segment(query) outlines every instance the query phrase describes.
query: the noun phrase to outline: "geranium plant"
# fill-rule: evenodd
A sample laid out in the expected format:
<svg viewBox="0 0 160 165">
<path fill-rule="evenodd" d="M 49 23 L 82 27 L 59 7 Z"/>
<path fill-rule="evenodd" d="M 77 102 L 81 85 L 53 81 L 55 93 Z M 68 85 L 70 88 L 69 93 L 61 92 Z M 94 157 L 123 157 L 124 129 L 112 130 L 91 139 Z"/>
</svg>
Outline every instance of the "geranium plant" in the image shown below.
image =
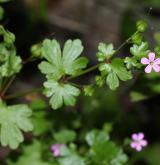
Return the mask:
<svg viewBox="0 0 160 165">
<path fill-rule="evenodd" d="M 17 53 L 15 45 L 16 36 L 2 25 L 0 27 L 0 35 L 3 38 L 0 43 L 0 142 L 2 147 L 8 147 L 12 150 L 19 148 L 23 154 L 15 160 L 10 158 L 6 160 L 8 165 L 94 165 L 117 165 L 126 164 L 128 160 L 127 152 L 132 152 L 131 148 L 140 151 L 149 144 L 144 138 L 144 134 L 132 132 L 132 138 L 125 143 L 121 142 L 117 143 L 111 136 L 112 124 L 106 123 L 100 128 L 94 128 L 90 129 L 83 126 L 82 120 L 76 117 L 76 120 L 70 121 L 74 129 L 63 126 L 63 129 L 52 130 L 51 122 L 46 119 L 44 110 L 36 112 L 35 109 L 52 109 L 58 111 L 63 107 L 74 107 L 80 102 L 78 97 L 85 95 L 94 99 L 94 94 L 105 86 L 111 90 L 117 90 L 121 84 L 132 83 L 137 73 L 148 74 L 152 72 L 160 72 L 160 63 L 159 52 L 156 46 L 155 50 L 149 50 L 149 43 L 143 38 L 143 34 L 147 28 L 147 23 L 143 20 L 139 20 L 136 25 L 137 29 L 127 40 L 116 49 L 113 44 L 103 43 L 99 43 L 96 56 L 97 58 L 97 64 L 88 68 L 89 60 L 83 54 L 84 47 L 83 42 L 79 39 L 68 39 L 63 46 L 55 39 L 45 39 L 31 46 L 31 54 L 29 58 L 24 60 Z M 22 71 L 23 66 L 35 60 L 41 61 L 37 67 L 43 75 L 45 80 L 42 86 L 33 89 L 29 91 L 25 91 L 10 93 L 8 91 L 18 73 Z M 17 97 L 23 97 L 34 92 L 39 92 L 49 99 L 47 105 L 43 99 L 31 104 L 20 103 L 13 104 Z M 75 80 L 83 75 L 90 73 L 96 69 L 98 72 L 90 83 L 86 82 L 85 85 L 77 84 Z M 118 57 L 119 52 L 125 45 L 130 46 L 130 55 L 122 58 Z M 32 142 L 30 145 L 24 144 L 24 132 L 32 132 Z M 1 17 L 3 17 L 3 8 L 0 8 Z M 47 141 L 46 146 L 40 146 Z M 87 107 L 91 107 L 90 103 L 88 103 Z M 7 2 L 6 0 L 0 1 L 1 2 Z M 95 107 L 98 103 L 94 102 Z M 48 133 L 50 138 L 45 135 Z"/>
</svg>

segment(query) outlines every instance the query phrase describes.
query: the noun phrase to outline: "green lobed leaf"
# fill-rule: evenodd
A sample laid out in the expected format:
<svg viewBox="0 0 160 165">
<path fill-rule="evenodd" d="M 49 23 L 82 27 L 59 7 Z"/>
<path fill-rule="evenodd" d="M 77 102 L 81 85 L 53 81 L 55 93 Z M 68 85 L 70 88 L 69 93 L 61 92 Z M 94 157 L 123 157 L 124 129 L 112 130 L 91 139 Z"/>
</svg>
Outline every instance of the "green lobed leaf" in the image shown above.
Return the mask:
<svg viewBox="0 0 160 165">
<path fill-rule="evenodd" d="M 116 73 L 116 74 L 119 78 L 120 80 L 125 81 L 132 79 L 132 75 L 130 71 L 127 71 L 126 66 L 125 68 L 124 63 L 122 59 L 116 58 L 117 59 L 112 60 L 111 67 L 113 72 Z"/>
<path fill-rule="evenodd" d="M 111 160 L 110 165 L 123 165 L 127 162 L 128 158 L 126 154 L 125 155 L 121 149 L 120 149 L 117 155 Z"/>
<path fill-rule="evenodd" d="M 33 130 L 33 126 L 30 120 L 30 116 L 32 115 L 32 111 L 31 110 L 28 106 L 23 104 L 8 106 L 4 103 L 1 100 L 0 107 L 0 141 L 3 147 L 4 146 L 8 146 L 12 149 L 16 149 L 18 147 L 19 143 L 23 142 L 24 139 L 21 130 L 25 132 L 31 131 Z"/>
<path fill-rule="evenodd" d="M 88 60 L 84 57 L 78 58 L 81 54 L 83 50 L 83 47 L 81 41 L 78 39 L 74 40 L 67 40 L 64 46 L 63 53 L 62 62 L 63 60 L 63 67 L 65 71 L 65 74 L 70 75 L 76 75 L 81 69 L 85 68 L 88 62 Z"/>
<path fill-rule="evenodd" d="M 107 141 L 109 140 L 109 136 L 105 131 L 101 131 L 96 129 L 94 130 L 93 130 L 87 133 L 86 138 L 86 142 L 87 140 L 88 145 L 92 146 L 93 145 L 100 142 Z"/>
<path fill-rule="evenodd" d="M 94 163 L 94 164 L 98 165 L 102 164 L 100 165 L 109 165 L 110 161 L 116 156 L 119 150 L 118 149 L 118 148 L 113 142 L 109 141 L 102 141 L 104 142 L 95 143 L 92 147 L 90 151 L 90 156 L 92 160 Z"/>
<path fill-rule="evenodd" d="M 60 108 L 63 104 L 68 105 L 74 105 L 76 100 L 75 101 L 75 96 L 77 96 L 80 94 L 80 90 L 77 88 L 73 86 L 68 84 L 61 79 L 63 79 L 67 76 L 73 76 L 77 75 L 81 73 L 82 69 L 86 67 L 88 60 L 84 57 L 77 58 L 82 54 L 83 48 L 81 41 L 79 39 L 71 40 L 67 40 L 64 46 L 64 48 L 62 52 L 60 46 L 60 44 L 55 40 L 53 40 L 45 39 L 42 45 L 42 56 L 48 61 L 42 61 L 38 66 L 42 73 L 45 74 L 48 80 L 44 83 L 45 91 L 45 93 L 47 97 L 51 97 L 50 100 L 50 104 L 54 110 Z"/>
<path fill-rule="evenodd" d="M 145 56 L 149 53 L 148 47 L 148 43 L 147 42 L 143 42 L 139 45 L 134 44 L 133 47 L 130 48 L 130 51 L 132 55 L 133 55 L 138 59 L 139 59 Z"/>
<path fill-rule="evenodd" d="M 77 88 L 69 84 L 61 84 L 57 82 L 53 79 L 52 79 L 48 80 L 48 81 L 44 83 L 45 89 L 46 87 L 45 93 L 47 97 L 51 97 L 50 101 L 50 105 L 51 105 L 53 109 L 57 109 L 61 107 L 63 104 L 64 103 L 67 107 L 68 105 L 72 106 L 74 105 L 76 101 L 75 96 L 78 96 L 80 94 L 80 90 Z"/>
<path fill-rule="evenodd" d="M 114 44 L 108 44 L 108 45 L 104 43 L 100 43 L 98 47 L 99 52 L 97 54 L 98 61 L 104 61 L 112 57 L 112 56 L 115 52 L 113 45 Z"/>
<path fill-rule="evenodd" d="M 71 41 L 73 40 L 67 40 L 64 46 L 63 53 L 61 51 L 59 43 L 55 40 L 51 40 L 47 39 L 48 40 L 44 40 L 42 49 L 42 53 L 43 57 L 49 62 L 43 62 L 39 65 L 39 69 L 40 69 L 42 73 L 56 75 L 55 78 L 57 80 L 64 75 L 71 75 L 73 76 L 77 74 L 84 68 L 85 68 L 88 62 L 88 60 L 84 57 L 78 58 L 81 54 L 83 50 L 83 47 L 80 40 L 78 39 Z"/>
<path fill-rule="evenodd" d="M 106 83 L 107 83 L 110 89 L 115 90 L 118 86 L 119 88 L 119 80 L 116 74 L 117 73 L 112 72 L 110 73 L 109 73 L 106 79 Z"/>
<path fill-rule="evenodd" d="M 131 57 L 127 57 L 124 59 L 124 63 L 126 63 L 127 70 L 128 69 L 130 69 L 137 66 L 138 64 L 137 65 L 137 60 L 135 58 Z"/>
</svg>

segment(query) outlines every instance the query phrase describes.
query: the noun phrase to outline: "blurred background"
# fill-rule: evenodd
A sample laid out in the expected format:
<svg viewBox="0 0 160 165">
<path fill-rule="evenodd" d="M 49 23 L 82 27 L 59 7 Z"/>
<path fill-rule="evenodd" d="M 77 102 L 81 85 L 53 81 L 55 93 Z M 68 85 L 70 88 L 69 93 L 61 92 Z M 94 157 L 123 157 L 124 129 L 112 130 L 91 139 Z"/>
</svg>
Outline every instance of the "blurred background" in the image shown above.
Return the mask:
<svg viewBox="0 0 160 165">
<path fill-rule="evenodd" d="M 45 38 L 55 38 L 63 44 L 68 39 L 80 38 L 83 42 L 85 49 L 84 53 L 90 60 L 89 66 L 97 63 L 95 54 L 97 50 L 97 46 L 99 42 L 113 43 L 117 47 L 135 31 L 135 22 L 140 19 L 147 19 L 149 23 L 149 28 L 145 35 L 150 44 L 150 49 L 154 48 L 155 44 L 160 44 L 160 0 L 15 0 L 3 5 L 5 9 L 5 18 L 2 24 L 16 35 L 16 45 L 18 53 L 25 59 L 30 56 L 30 46 L 41 41 Z M 112 92 L 106 88 L 97 90 L 94 94 L 93 98 L 84 97 L 80 97 L 76 107 L 72 110 L 58 111 L 51 111 L 48 107 L 50 114 L 54 121 L 53 127 L 58 128 L 54 125 L 61 119 L 58 125 L 67 125 L 71 128 L 75 125 L 66 121 L 75 119 L 78 124 L 86 125 L 87 129 L 96 128 L 101 128 L 104 122 L 111 123 L 113 127 L 112 136 L 117 142 L 122 141 L 125 137 L 129 137 L 134 132 L 144 132 L 149 142 L 149 147 L 143 152 L 134 155 L 130 152 L 131 159 L 128 164 L 143 165 L 159 165 L 160 159 L 159 155 L 160 151 L 160 85 L 157 84 L 160 82 L 160 76 L 152 74 L 149 76 L 143 76 L 136 79 L 128 85 L 122 85 L 117 92 Z M 25 66 L 21 74 L 19 75 L 10 91 L 23 90 L 31 89 L 36 86 L 41 86 L 44 80 L 44 78 L 36 68 L 39 62 L 34 62 Z M 0 148 L 0 165 L 4 163 L 11 151 L 5 148 Z M 96 71 L 88 75 L 84 76 L 77 81 L 80 83 L 92 81 L 93 77 L 99 71 Z M 120 51 L 119 56 L 130 56 L 129 49 L 126 47 Z M 30 101 L 30 96 L 27 100 Z M 17 99 L 12 102 L 17 102 Z M 40 97 L 36 95 L 35 98 Z M 85 130 L 85 127 L 81 127 Z"/>
</svg>

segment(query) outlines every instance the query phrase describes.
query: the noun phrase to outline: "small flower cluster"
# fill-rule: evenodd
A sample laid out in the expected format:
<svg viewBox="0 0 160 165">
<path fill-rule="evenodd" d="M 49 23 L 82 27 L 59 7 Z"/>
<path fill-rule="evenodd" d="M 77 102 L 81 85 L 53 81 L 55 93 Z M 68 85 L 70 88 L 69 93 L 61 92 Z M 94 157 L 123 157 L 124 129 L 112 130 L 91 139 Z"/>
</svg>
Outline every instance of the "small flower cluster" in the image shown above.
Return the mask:
<svg viewBox="0 0 160 165">
<path fill-rule="evenodd" d="M 149 73 L 153 70 L 152 69 L 156 72 L 160 72 L 160 58 L 156 58 L 156 56 L 154 52 L 150 52 L 148 55 L 148 58 L 142 58 L 141 61 L 142 64 L 147 65 L 145 69 L 146 74 L 147 73 Z"/>
<path fill-rule="evenodd" d="M 130 145 L 131 147 L 132 148 L 139 152 L 140 151 L 144 148 L 142 147 L 146 147 L 148 144 L 147 140 L 144 139 L 144 133 L 136 133 L 132 134 L 132 135 L 131 139 L 132 137 L 132 141 Z"/>
<path fill-rule="evenodd" d="M 60 151 L 61 147 L 65 146 L 63 145 L 65 144 L 53 144 L 51 147 L 51 151 L 54 157 L 58 157 L 61 156 Z"/>
</svg>

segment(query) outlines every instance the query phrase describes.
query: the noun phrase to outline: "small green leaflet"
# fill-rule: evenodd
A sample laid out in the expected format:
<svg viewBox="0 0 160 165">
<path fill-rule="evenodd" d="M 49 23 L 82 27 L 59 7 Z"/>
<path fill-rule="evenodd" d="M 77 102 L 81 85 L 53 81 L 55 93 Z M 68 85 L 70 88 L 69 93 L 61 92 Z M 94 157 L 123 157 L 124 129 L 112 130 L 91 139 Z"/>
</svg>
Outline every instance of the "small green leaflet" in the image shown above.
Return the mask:
<svg viewBox="0 0 160 165">
<path fill-rule="evenodd" d="M 104 43 L 100 43 L 98 47 L 99 52 L 97 54 L 98 61 L 105 61 L 107 59 L 111 58 L 112 56 L 115 52 L 113 45 L 114 44 L 108 44 L 108 45 Z"/>
<path fill-rule="evenodd" d="M 149 53 L 148 47 L 148 43 L 147 42 L 143 42 L 139 45 L 134 44 L 133 47 L 130 48 L 130 51 L 132 55 L 133 55 L 138 59 L 140 59 L 145 56 Z"/>
<path fill-rule="evenodd" d="M 89 86 L 84 86 L 84 90 L 83 88 L 84 92 L 84 95 L 88 96 L 92 96 L 94 92 L 94 86 L 92 85 L 87 85 Z"/>
<path fill-rule="evenodd" d="M 100 69 L 104 68 L 101 72 L 106 73 L 106 84 L 108 84 L 109 88 L 113 90 L 115 90 L 118 86 L 119 88 L 119 78 L 122 81 L 126 81 L 132 79 L 132 75 L 130 71 L 127 70 L 122 59 L 118 58 L 116 58 L 112 60 L 111 64 L 103 64 Z M 107 66 L 107 69 L 106 67 L 104 67 L 102 66 Z M 106 72 L 105 69 L 105 68 L 106 68 Z"/>
<path fill-rule="evenodd" d="M 24 139 L 21 130 L 25 132 L 32 131 L 33 127 L 31 122 L 30 119 L 31 114 L 32 116 L 32 112 L 31 110 L 27 105 L 21 104 L 16 105 L 8 106 L 4 103 L 1 100 L 0 103 L 0 141 L 3 147 L 4 146 L 8 146 L 12 149 L 16 149 L 18 147 L 19 143 L 23 142 Z"/>
<path fill-rule="evenodd" d="M 116 74 L 121 81 L 126 81 L 132 79 L 132 75 L 130 71 L 127 71 L 126 66 L 125 68 L 124 63 L 122 59 L 118 58 L 117 58 L 113 60 L 112 59 L 111 67 L 113 72 L 116 73 Z"/>
<path fill-rule="evenodd" d="M 127 69 L 131 69 L 132 67 L 136 67 L 138 64 L 136 59 L 132 57 L 126 57 L 124 60 L 125 65 L 126 64 Z"/>
<path fill-rule="evenodd" d="M 69 84 L 61 84 L 55 81 L 54 79 L 52 79 L 48 80 L 48 81 L 44 83 L 45 89 L 45 93 L 47 97 L 51 97 L 50 101 L 50 105 L 51 105 L 53 109 L 56 109 L 60 108 L 63 104 L 63 103 L 67 106 L 71 105 L 72 106 L 74 105 L 76 101 L 75 96 L 78 96 L 80 94 L 80 90 L 77 88 Z"/>
<path fill-rule="evenodd" d="M 106 82 L 109 86 L 110 89 L 113 90 L 115 90 L 118 86 L 119 88 L 119 80 L 116 74 L 117 73 L 112 72 L 110 73 L 109 73 L 107 77 Z"/>
<path fill-rule="evenodd" d="M 84 57 L 77 58 L 82 54 L 83 48 L 81 41 L 79 39 L 66 41 L 63 51 L 61 51 L 60 44 L 55 40 L 51 40 L 47 39 L 43 41 L 42 51 L 42 55 L 46 60 L 47 61 L 43 61 L 39 64 L 39 68 L 44 75 L 45 73 L 48 80 L 44 83 L 46 96 L 51 97 L 50 101 L 50 105 L 51 105 L 53 109 L 57 109 L 61 107 L 63 104 L 68 105 L 74 105 L 76 100 L 75 101 L 75 96 L 77 96 L 80 94 L 80 90 L 77 88 L 69 84 L 62 82 L 60 84 L 60 80 L 62 77 L 69 76 L 75 76 L 79 74 L 86 66 L 88 62 L 88 60 Z"/>
</svg>

